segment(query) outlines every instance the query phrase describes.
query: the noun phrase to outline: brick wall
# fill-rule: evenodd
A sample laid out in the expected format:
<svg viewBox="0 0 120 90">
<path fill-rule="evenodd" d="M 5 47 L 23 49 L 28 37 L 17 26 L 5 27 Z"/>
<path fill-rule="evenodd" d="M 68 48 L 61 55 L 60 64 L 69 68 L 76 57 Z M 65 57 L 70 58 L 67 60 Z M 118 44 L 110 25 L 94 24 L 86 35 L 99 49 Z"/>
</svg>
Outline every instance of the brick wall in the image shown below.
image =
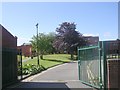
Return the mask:
<svg viewBox="0 0 120 90">
<path fill-rule="evenodd" d="M 117 60 L 113 59 L 115 60 L 111 59 L 113 60 L 108 60 L 107 64 L 108 70 L 108 86 L 109 90 L 112 88 L 119 88 L 120 90 L 120 60 Z"/>
<path fill-rule="evenodd" d="M 24 55 L 26 57 L 30 57 L 32 54 L 32 45 L 22 45 L 17 47 L 18 49 L 22 49 L 22 55 Z"/>
</svg>

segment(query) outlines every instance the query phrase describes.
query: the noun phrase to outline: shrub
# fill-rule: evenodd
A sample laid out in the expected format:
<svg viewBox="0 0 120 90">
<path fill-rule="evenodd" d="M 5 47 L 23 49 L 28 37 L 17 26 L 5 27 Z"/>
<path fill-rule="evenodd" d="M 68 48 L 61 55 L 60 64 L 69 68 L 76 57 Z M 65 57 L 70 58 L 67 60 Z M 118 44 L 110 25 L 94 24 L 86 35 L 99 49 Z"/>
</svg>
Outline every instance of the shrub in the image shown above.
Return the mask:
<svg viewBox="0 0 120 90">
<path fill-rule="evenodd" d="M 36 65 L 30 64 L 26 64 L 22 66 L 22 71 L 22 75 L 29 75 L 27 74 L 33 75 L 39 73 L 44 70 L 46 70 L 46 68 L 45 68 L 41 65 Z M 18 67 L 18 75 L 20 75 L 21 73 L 20 67 Z"/>
</svg>

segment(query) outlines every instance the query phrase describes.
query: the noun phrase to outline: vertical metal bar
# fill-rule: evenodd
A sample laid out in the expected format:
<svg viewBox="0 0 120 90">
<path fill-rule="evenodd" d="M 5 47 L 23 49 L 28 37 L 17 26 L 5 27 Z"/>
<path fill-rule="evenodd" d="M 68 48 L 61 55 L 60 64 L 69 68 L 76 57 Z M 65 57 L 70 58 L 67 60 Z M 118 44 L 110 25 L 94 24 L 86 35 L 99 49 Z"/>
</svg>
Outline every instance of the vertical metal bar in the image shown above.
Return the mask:
<svg viewBox="0 0 120 90">
<path fill-rule="evenodd" d="M 20 59 L 21 71 L 21 81 L 22 79 L 22 75 L 23 77 L 22 70 L 22 49 L 20 49 Z"/>
<path fill-rule="evenodd" d="M 103 70 L 104 74 L 104 90 L 107 90 L 107 66 L 106 53 L 106 42 L 104 40 L 102 43 L 103 53 L 102 51 L 103 57 L 103 66 L 104 70 L 103 68 L 104 72 Z"/>
<path fill-rule="evenodd" d="M 120 59 L 120 39 L 118 39 L 117 42 L 117 55 L 118 57 L 116 58 Z"/>
<path fill-rule="evenodd" d="M 99 54 L 99 78 L 100 86 L 100 90 L 102 90 L 102 72 L 101 59 L 101 42 L 99 40 L 98 44 L 98 48 L 99 52 L 98 50 Z"/>
<path fill-rule="evenodd" d="M 39 57 L 38 46 L 38 23 L 36 24 L 37 32 L 37 63 L 39 66 Z"/>
<path fill-rule="evenodd" d="M 78 47 L 78 68 L 79 72 L 78 70 L 79 77 L 79 81 L 80 79 L 80 51 Z"/>
</svg>

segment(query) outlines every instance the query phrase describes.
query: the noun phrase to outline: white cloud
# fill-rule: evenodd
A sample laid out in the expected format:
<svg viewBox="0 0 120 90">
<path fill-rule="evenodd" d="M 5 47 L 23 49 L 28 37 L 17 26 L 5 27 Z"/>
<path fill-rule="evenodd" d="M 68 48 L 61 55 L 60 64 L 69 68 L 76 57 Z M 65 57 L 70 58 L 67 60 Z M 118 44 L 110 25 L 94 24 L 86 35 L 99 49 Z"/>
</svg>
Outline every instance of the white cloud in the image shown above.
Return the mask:
<svg viewBox="0 0 120 90">
<path fill-rule="evenodd" d="M 88 33 L 84 33 L 86 34 L 83 34 L 83 36 L 99 36 L 98 32 L 97 34 Z"/>
<path fill-rule="evenodd" d="M 30 39 L 28 38 L 21 37 L 19 38 L 18 36 L 17 42 L 17 46 L 19 46 L 23 44 L 24 43 L 29 43 Z"/>
<path fill-rule="evenodd" d="M 104 37 L 111 37 L 111 33 L 109 32 L 105 32 L 104 35 Z"/>
</svg>

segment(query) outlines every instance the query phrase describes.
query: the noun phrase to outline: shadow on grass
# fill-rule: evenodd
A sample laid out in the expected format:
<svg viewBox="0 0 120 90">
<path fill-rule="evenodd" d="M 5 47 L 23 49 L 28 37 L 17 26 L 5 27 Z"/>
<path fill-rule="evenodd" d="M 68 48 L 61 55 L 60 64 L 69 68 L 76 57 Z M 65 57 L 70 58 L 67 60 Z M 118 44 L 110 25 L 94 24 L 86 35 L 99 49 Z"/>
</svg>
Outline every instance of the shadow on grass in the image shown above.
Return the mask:
<svg viewBox="0 0 120 90">
<path fill-rule="evenodd" d="M 44 59 L 42 60 L 51 61 L 64 63 L 69 63 L 71 61 L 65 61 L 54 59 Z"/>
<path fill-rule="evenodd" d="M 66 82 L 21 82 L 16 84 L 3 89 L 1 90 L 37 90 L 35 89 L 40 90 L 70 90 L 68 86 L 67 87 Z"/>
</svg>

